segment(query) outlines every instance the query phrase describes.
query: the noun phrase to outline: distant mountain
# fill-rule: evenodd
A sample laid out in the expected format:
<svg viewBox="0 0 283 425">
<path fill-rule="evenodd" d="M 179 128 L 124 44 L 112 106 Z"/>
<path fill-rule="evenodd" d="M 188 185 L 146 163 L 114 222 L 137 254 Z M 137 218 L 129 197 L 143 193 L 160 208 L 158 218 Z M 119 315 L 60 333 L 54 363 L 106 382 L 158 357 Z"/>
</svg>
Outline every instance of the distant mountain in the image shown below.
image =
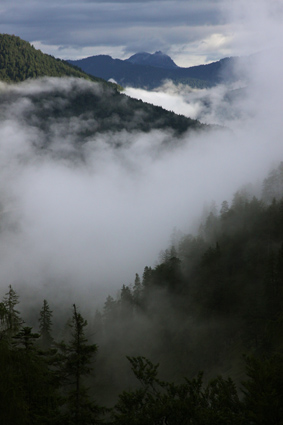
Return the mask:
<svg viewBox="0 0 283 425">
<path fill-rule="evenodd" d="M 170 69 L 175 69 L 179 67 L 175 64 L 175 63 L 169 56 L 165 54 L 160 51 L 158 51 L 153 54 L 148 53 L 146 52 L 138 53 L 132 56 L 126 60 L 128 62 L 139 65 L 150 66 L 161 68 Z"/>
<path fill-rule="evenodd" d="M 80 68 L 87 73 L 107 80 L 112 79 L 122 86 L 129 86 L 137 88 L 153 89 L 159 87 L 166 80 L 170 80 L 177 84 L 180 83 L 190 85 L 191 87 L 200 88 L 210 87 L 222 83 L 226 83 L 238 80 L 235 71 L 236 66 L 240 59 L 238 58 L 225 58 L 210 64 L 197 66 L 186 68 L 178 67 L 169 56 L 165 55 L 159 51 L 152 55 L 148 53 L 139 53 L 125 60 L 113 59 L 112 57 L 105 55 L 94 56 L 78 60 L 69 60 L 68 62 Z"/>
<path fill-rule="evenodd" d="M 43 78 L 41 82 L 42 88 L 35 93 L 31 90 L 6 90 L 0 91 L 0 117 L 6 117 L 6 111 L 10 111 L 10 104 L 15 104 L 22 98 L 27 98 L 34 107 L 22 110 L 22 118 L 26 124 L 43 130 L 44 140 L 43 145 L 48 144 L 53 124 L 59 123 L 63 129 L 69 125 L 68 120 L 77 119 L 86 125 L 79 125 L 80 129 L 77 133 L 73 131 L 73 140 L 82 144 L 88 137 L 92 137 L 95 133 L 127 131 L 140 131 L 147 132 L 153 129 L 168 130 L 176 134 L 181 134 L 190 129 L 205 129 L 210 127 L 195 120 L 174 113 L 153 105 L 126 96 L 120 93 L 116 84 L 108 83 L 103 79 L 89 75 L 70 64 L 43 53 L 18 37 L 0 34 L 0 80 L 11 83 L 39 77 Z M 62 89 L 60 79 L 56 80 L 51 84 L 48 79 L 42 77 L 75 77 L 64 84 Z M 145 67 L 117 60 L 121 67 Z M 114 60 L 107 56 L 101 56 L 101 63 L 109 65 Z M 98 85 L 90 82 L 103 83 Z M 157 67 L 151 68 L 160 71 Z M 80 80 L 90 80 L 85 82 Z"/>
<path fill-rule="evenodd" d="M 58 77 L 68 76 L 73 77 L 84 78 L 89 80 L 102 82 L 103 80 L 97 77 L 88 75 L 67 62 L 53 57 L 43 53 L 39 50 L 35 49 L 31 44 L 14 35 L 0 34 L 0 81 L 9 82 L 20 82 L 30 78 L 43 77 L 43 76 Z"/>
</svg>

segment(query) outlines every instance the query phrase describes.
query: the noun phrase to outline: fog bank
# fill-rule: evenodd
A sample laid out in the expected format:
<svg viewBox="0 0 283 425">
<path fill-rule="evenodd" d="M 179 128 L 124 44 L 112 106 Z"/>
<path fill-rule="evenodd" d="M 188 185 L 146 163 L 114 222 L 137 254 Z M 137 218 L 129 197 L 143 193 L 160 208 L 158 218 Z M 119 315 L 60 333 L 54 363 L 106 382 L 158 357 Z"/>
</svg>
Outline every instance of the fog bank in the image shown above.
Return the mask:
<svg viewBox="0 0 283 425">
<path fill-rule="evenodd" d="M 56 289 L 57 302 L 65 298 L 71 302 L 87 297 L 94 303 L 102 301 L 108 293 L 115 294 L 121 285 L 133 283 L 136 272 L 141 274 L 145 265 L 154 266 L 160 250 L 167 247 L 173 227 L 185 232 L 195 231 L 194 223 L 206 204 L 214 200 L 219 206 L 224 199 L 230 200 L 237 189 L 247 183 L 256 183 L 265 177 L 271 166 L 283 159 L 282 128 L 282 63 L 280 59 L 282 32 L 280 25 L 273 24 L 273 17 L 267 16 L 261 22 L 264 33 L 273 25 L 273 34 L 277 29 L 277 41 L 272 48 L 255 59 L 253 68 L 248 70 L 252 82 L 243 92 L 237 92 L 232 102 L 227 97 L 227 87 L 219 87 L 204 91 L 196 91 L 181 86 L 175 87 L 168 83 L 156 93 L 126 92 L 154 103 L 158 101 L 164 107 L 203 121 L 227 126 L 230 130 L 196 134 L 192 133 L 182 136 L 182 144 L 169 133 L 155 130 L 149 133 L 123 131 L 100 134 L 88 138 L 79 147 L 74 145 L 74 134 L 80 134 L 81 126 L 86 127 L 87 121 L 76 118 L 50 123 L 49 132 L 50 143 L 48 149 L 42 149 L 44 130 L 25 121 L 26 112 L 33 113 L 27 95 L 33 91 L 47 93 L 53 89 L 70 90 L 70 80 L 51 79 L 17 85 L 15 89 L 1 84 L 1 94 L 11 99 L 14 91 L 21 94 L 20 100 L 9 102 L 1 110 L 0 133 L 0 187 L 1 225 L 0 246 L 1 292 L 5 293 L 9 283 L 20 293 L 23 287 L 30 288 L 31 298 L 34 290 L 40 299 L 47 298 Z M 65 105 L 58 103 L 54 107 L 64 109 Z M 82 81 L 77 83 L 78 89 L 86 84 Z"/>
</svg>

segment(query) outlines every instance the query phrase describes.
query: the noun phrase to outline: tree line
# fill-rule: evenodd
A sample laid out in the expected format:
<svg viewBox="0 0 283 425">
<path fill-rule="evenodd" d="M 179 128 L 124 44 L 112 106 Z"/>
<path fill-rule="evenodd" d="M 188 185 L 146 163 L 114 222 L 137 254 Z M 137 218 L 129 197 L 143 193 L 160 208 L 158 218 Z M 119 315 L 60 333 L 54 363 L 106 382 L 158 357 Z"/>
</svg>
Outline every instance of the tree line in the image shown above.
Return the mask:
<svg viewBox="0 0 283 425">
<path fill-rule="evenodd" d="M 53 77 L 62 77 L 67 76 L 71 77 L 84 78 L 91 80 L 91 81 L 102 82 L 111 86 L 111 84 L 100 78 L 96 78 L 85 73 L 77 67 L 73 66 L 67 62 L 53 57 L 53 56 L 42 53 L 42 52 L 29 43 L 14 35 L 0 34 L 0 80 L 8 83 L 15 82 L 20 82 L 28 79 L 46 76 Z M 117 85 L 112 84 L 113 87 L 117 87 Z"/>
<path fill-rule="evenodd" d="M 26 325 L 18 309 L 20 297 L 10 285 L 0 304 L 0 422 L 7 424 L 124 424 L 197 424 L 259 424 L 283 424 L 283 357 L 282 353 L 283 287 L 283 202 L 281 189 L 283 177 L 282 162 L 263 182 L 261 198 L 256 198 L 248 187 L 236 192 L 230 206 L 225 200 L 218 212 L 215 204 L 210 207 L 201 221 L 197 235 L 175 235 L 173 244 L 161 254 L 159 263 L 155 267 L 146 266 L 141 277 L 136 273 L 133 284 L 124 284 L 116 298 L 108 296 L 102 309 L 97 310 L 88 324 L 74 303 L 71 318 L 56 323 L 57 337 L 53 336 L 53 313 L 47 300 L 43 301 L 35 328 Z M 64 329 L 63 340 L 58 337 L 58 328 Z"/>
<path fill-rule="evenodd" d="M 39 332 L 33 332 L 32 327 L 26 326 L 18 311 L 19 297 L 10 285 L 0 305 L 1 330 L 0 335 L 0 416 L 2 424 L 64 424 L 68 425 L 107 424 L 119 425 L 134 424 L 139 425 L 166 424 L 170 425 L 207 424 L 232 425 L 241 424 L 281 424 L 283 419 L 283 395 L 282 388 L 283 366 L 283 355 L 278 353 L 268 357 L 258 358 L 254 356 L 246 358 L 246 380 L 242 383 L 241 394 L 232 379 L 218 376 L 205 384 L 201 371 L 192 379 L 185 378 L 179 383 L 161 380 L 158 375 L 159 365 L 142 356 L 128 357 L 132 371 L 139 384 L 134 388 L 125 390 L 120 393 L 114 407 L 110 408 L 99 406 L 92 396 L 92 389 L 88 384 L 95 386 L 95 378 L 91 382 L 92 365 L 98 349 L 97 345 L 89 342 L 86 336 L 87 322 L 74 304 L 69 326 L 70 330 L 68 342 L 56 342 L 52 336 L 52 312 L 46 299 L 39 313 Z"/>
</svg>

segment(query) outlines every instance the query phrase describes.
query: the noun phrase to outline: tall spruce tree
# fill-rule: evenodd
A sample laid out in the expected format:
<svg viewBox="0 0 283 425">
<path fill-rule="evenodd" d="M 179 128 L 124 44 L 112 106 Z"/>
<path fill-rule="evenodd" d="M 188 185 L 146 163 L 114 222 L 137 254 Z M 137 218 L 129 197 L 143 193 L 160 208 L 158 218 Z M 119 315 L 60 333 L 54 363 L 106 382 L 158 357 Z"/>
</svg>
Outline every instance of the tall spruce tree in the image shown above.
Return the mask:
<svg viewBox="0 0 283 425">
<path fill-rule="evenodd" d="M 25 326 L 13 337 L 12 350 L 12 366 L 17 377 L 17 393 L 22 401 L 22 414 L 25 418 L 25 424 L 42 425 L 51 425 L 60 424 L 61 420 L 59 412 L 60 398 L 58 392 L 59 383 L 55 375 L 55 371 L 49 367 L 49 358 L 37 349 L 36 341 L 41 335 L 32 332 L 32 328 Z"/>
<path fill-rule="evenodd" d="M 47 349 L 50 348 L 51 342 L 52 344 L 53 339 L 51 335 L 52 319 L 52 312 L 50 309 L 48 302 L 44 299 L 42 308 L 40 312 L 39 323 L 39 328 L 41 337 L 40 338 L 40 343 L 43 349 Z"/>
<path fill-rule="evenodd" d="M 66 383 L 68 388 L 66 396 L 66 400 L 65 425 L 85 425 L 98 423 L 98 417 L 100 410 L 96 404 L 89 399 L 88 389 L 85 384 L 85 377 L 89 376 L 92 370 L 92 365 L 93 357 L 97 350 L 97 344 L 89 344 L 85 334 L 85 329 L 88 323 L 77 310 L 75 303 L 73 306 L 73 313 L 71 327 L 72 329 L 70 343 L 62 347 L 66 357 L 65 366 L 65 371 Z"/>
<path fill-rule="evenodd" d="M 5 295 L 1 304 L 1 320 L 4 332 L 6 332 L 9 336 L 13 335 L 18 332 L 20 328 L 23 323 L 23 321 L 20 316 L 20 314 L 16 307 L 19 302 L 19 297 L 14 290 L 10 284 L 9 286 L 9 291 Z"/>
</svg>

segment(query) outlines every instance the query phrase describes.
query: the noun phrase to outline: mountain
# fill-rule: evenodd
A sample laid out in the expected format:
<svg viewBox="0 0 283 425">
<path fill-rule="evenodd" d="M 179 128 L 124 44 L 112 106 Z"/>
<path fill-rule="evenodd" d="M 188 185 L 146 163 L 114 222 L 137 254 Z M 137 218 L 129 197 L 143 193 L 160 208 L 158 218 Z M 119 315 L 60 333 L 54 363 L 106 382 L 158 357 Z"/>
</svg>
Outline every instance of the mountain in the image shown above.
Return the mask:
<svg viewBox="0 0 283 425">
<path fill-rule="evenodd" d="M 91 316 L 94 309 L 94 298 L 85 293 L 83 307 L 93 320 L 85 320 L 74 303 L 72 318 L 61 312 L 66 304 L 67 287 L 56 281 L 56 290 L 48 290 L 52 311 L 44 298 L 41 310 L 36 290 L 27 291 L 22 284 L 19 295 L 10 284 L 1 300 L 0 345 L 0 392 L 1 396 L 0 423 L 7 425 L 22 424 L 76 424 L 65 418 L 73 412 L 71 403 L 79 393 L 80 418 L 87 418 L 77 424 L 136 425 L 156 424 L 245 425 L 283 425 L 283 402 L 282 383 L 283 375 L 282 312 L 283 290 L 283 197 L 283 163 L 263 181 L 264 199 L 259 199 L 243 191 L 236 192 L 231 206 L 224 200 L 219 214 L 210 212 L 198 236 L 184 235 L 175 246 L 171 246 L 164 252 L 160 263 L 153 268 L 145 266 L 142 278 L 136 273 L 134 284 L 124 285 L 114 298 L 109 295 L 104 304 Z M 265 196 L 271 197 L 276 194 L 281 197 L 268 202 L 264 201 Z M 76 294 L 73 289 L 72 299 L 83 290 L 81 284 Z M 25 309 L 19 301 L 23 298 L 28 300 Z M 80 370 L 72 366 L 80 359 Z M 77 375 L 80 379 L 81 387 L 76 384 Z M 39 329 L 41 334 L 32 332 L 33 328 Z M 1 232 L 0 237 L 6 238 L 6 232 Z M 133 380 L 129 366 L 137 379 Z M 95 371 L 91 367 L 95 359 Z"/>
<path fill-rule="evenodd" d="M 31 44 L 14 35 L 0 34 L 0 80 L 8 83 L 15 82 L 20 82 L 30 78 L 43 77 L 43 76 L 58 77 L 65 77 L 63 76 L 82 78 L 98 82 L 102 82 L 104 81 L 100 78 L 88 75 L 84 72 L 76 68 L 67 62 L 43 53 L 39 50 L 35 49 Z"/>
<path fill-rule="evenodd" d="M 215 62 L 206 65 L 202 65 L 186 68 L 178 67 L 169 56 L 165 55 L 159 51 L 152 55 L 148 53 L 139 53 L 125 60 L 114 59 L 110 56 L 102 55 L 93 56 L 78 60 L 68 60 L 70 64 L 77 66 L 85 72 L 94 76 L 102 78 L 106 80 L 112 79 L 122 86 L 128 86 L 137 88 L 154 89 L 162 85 L 165 80 L 170 80 L 177 84 L 181 83 L 196 88 L 204 88 L 213 86 L 218 84 L 231 82 L 237 80 L 237 76 L 235 72 L 236 66 L 241 59 L 237 58 L 225 58 Z"/>
<path fill-rule="evenodd" d="M 91 76 L 68 63 L 48 55 L 44 54 L 19 37 L 0 34 L 0 80 L 7 82 L 18 82 L 39 77 L 75 77 L 69 83 L 68 89 L 64 90 L 67 83 L 61 84 L 59 80 L 55 80 L 53 88 L 47 79 L 42 81 L 42 90 L 36 94 L 32 92 L 18 90 L 9 92 L 4 91 L 0 93 L 0 110 L 3 117 L 12 102 L 16 103 L 21 97 L 25 97 L 34 105 L 34 109 L 29 114 L 29 108 L 23 112 L 23 118 L 26 123 L 46 130 L 45 139 L 48 140 L 47 131 L 51 121 L 57 122 L 77 117 L 83 122 L 87 122 L 84 131 L 79 130 L 75 137 L 80 141 L 94 133 L 110 131 L 117 132 L 122 130 L 133 131 L 149 131 L 153 129 L 164 129 L 171 130 L 175 133 L 180 134 L 191 128 L 198 129 L 208 127 L 195 120 L 175 114 L 158 107 L 130 98 L 119 92 L 119 87 L 100 78 Z M 102 62 L 111 64 L 113 60 L 106 56 L 102 56 Z M 119 61 L 125 67 L 134 67 L 135 65 Z M 82 84 L 81 79 L 90 80 L 90 84 Z M 93 87 L 91 81 L 101 83 L 98 87 Z M 66 106 L 62 108 L 60 102 Z"/>
<path fill-rule="evenodd" d="M 169 56 L 165 54 L 160 51 L 158 51 L 153 54 L 148 53 L 146 52 L 138 53 L 125 60 L 131 63 L 141 65 L 159 67 L 157 68 L 174 69 L 179 67 L 175 64 L 175 63 Z"/>
<path fill-rule="evenodd" d="M 41 135 L 34 144 L 44 149 L 53 144 L 55 139 L 58 146 L 58 152 L 61 151 L 61 147 L 66 148 L 66 139 L 73 141 L 68 149 L 73 146 L 77 149 L 75 155 L 80 156 L 79 148 L 86 143 L 97 134 L 112 133 L 111 143 L 116 145 L 115 136 L 118 140 L 117 147 L 122 144 L 124 139 L 118 136 L 124 132 L 133 133 L 138 131 L 147 133 L 152 130 L 164 130 L 177 136 L 191 129 L 195 130 L 208 129 L 212 127 L 202 124 L 198 121 L 174 113 L 153 105 L 126 96 L 114 88 L 101 84 L 96 84 L 77 78 L 64 79 L 60 78 L 51 79 L 47 78 L 40 80 L 37 86 L 37 90 L 33 90 L 33 83 L 22 88 L 18 87 L 0 91 L 0 117 L 4 120 L 10 119 L 11 111 L 18 110 L 18 115 L 15 119 L 25 123 L 25 126 L 33 131 L 38 130 Z M 20 104 L 26 104 L 25 108 L 17 109 Z"/>
</svg>

